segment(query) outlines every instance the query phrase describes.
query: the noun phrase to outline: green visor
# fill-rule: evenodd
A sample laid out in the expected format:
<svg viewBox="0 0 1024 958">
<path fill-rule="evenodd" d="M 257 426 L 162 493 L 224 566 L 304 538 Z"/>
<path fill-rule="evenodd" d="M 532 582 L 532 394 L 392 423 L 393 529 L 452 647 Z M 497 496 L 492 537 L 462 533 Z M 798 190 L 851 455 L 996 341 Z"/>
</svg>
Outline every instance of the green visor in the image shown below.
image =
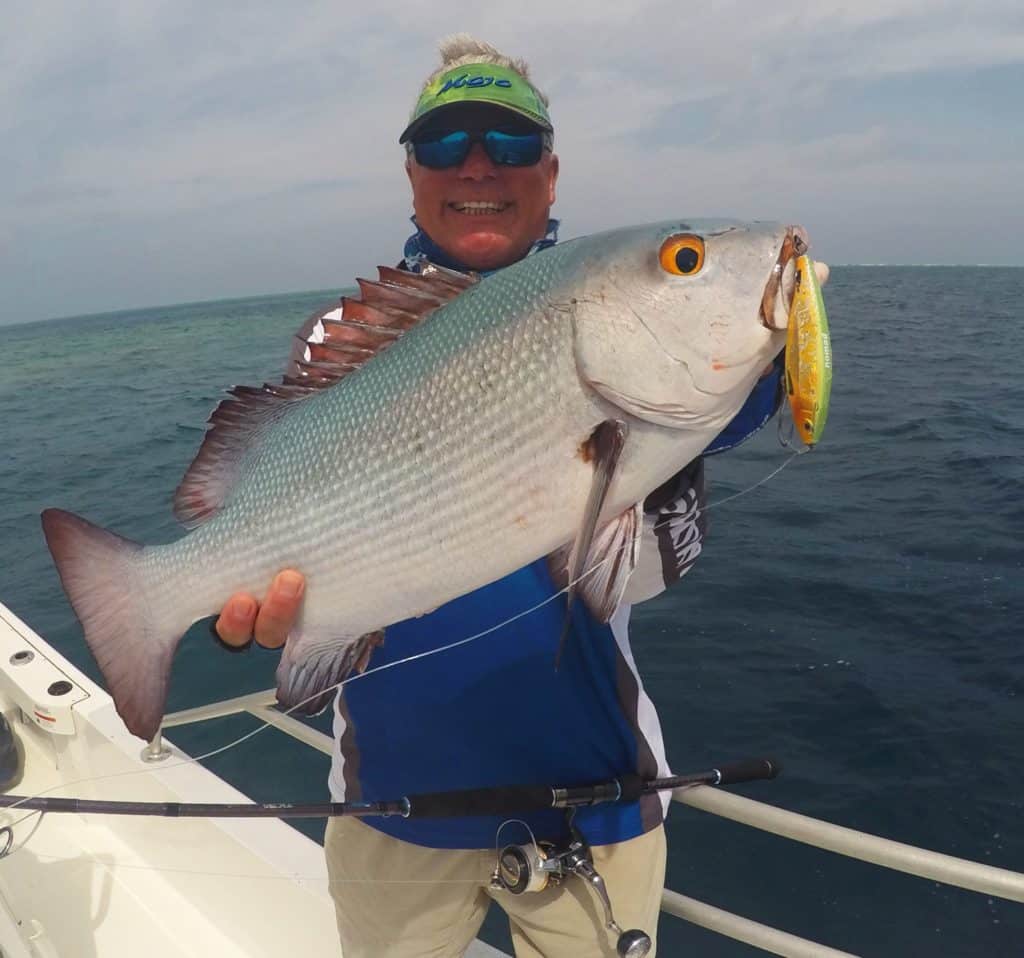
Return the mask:
<svg viewBox="0 0 1024 958">
<path fill-rule="evenodd" d="M 443 73 L 426 87 L 417 102 L 408 125 L 398 141 L 404 143 L 413 138 L 429 119 L 442 109 L 464 103 L 488 104 L 505 109 L 528 120 L 546 132 L 552 132 L 553 128 L 546 108 L 533 86 L 518 73 L 510 68 L 485 63 L 463 65 Z"/>
</svg>

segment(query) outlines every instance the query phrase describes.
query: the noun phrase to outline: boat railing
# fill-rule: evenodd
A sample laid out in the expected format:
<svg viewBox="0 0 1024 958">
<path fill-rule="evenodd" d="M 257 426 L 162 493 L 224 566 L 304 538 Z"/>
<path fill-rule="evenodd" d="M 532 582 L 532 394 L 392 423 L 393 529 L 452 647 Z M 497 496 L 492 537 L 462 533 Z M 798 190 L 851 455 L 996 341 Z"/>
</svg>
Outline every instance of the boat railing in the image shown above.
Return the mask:
<svg viewBox="0 0 1024 958">
<path fill-rule="evenodd" d="M 848 857 L 938 882 L 1018 902 L 1024 902 L 1024 874 L 931 851 L 809 817 L 709 786 L 700 785 L 676 790 L 671 797 L 677 802 L 754 828 Z M 790 958 L 850 958 L 850 954 L 726 911 L 666 888 L 663 893 L 662 910 L 713 932 L 735 939 L 766 952 Z M 333 738 L 276 709 L 275 691 L 271 689 L 169 714 L 164 721 L 164 729 L 245 712 L 329 756 L 333 750 Z"/>
</svg>

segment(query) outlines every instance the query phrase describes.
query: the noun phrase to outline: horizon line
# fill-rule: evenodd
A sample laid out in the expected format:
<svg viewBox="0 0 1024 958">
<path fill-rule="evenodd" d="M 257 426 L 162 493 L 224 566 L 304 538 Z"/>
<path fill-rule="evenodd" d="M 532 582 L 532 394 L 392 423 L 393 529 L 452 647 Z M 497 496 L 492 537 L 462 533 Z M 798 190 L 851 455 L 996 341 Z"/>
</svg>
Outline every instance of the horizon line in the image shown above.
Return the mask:
<svg viewBox="0 0 1024 958">
<path fill-rule="evenodd" d="M 175 302 L 166 302 L 96 310 L 83 313 L 69 314 L 8 322 L 0 322 L 0 326 L 9 328 L 36 323 L 93 318 L 165 308 L 176 308 L 237 301 L 327 293 L 335 294 L 346 290 L 358 288 L 354 282 L 346 286 L 331 286 L 281 291 L 232 295 Z M 854 269 L 873 268 L 896 269 L 1024 269 L 1024 264 L 1001 264 L 983 263 L 967 264 L 945 263 L 829 263 L 830 269 Z"/>
</svg>

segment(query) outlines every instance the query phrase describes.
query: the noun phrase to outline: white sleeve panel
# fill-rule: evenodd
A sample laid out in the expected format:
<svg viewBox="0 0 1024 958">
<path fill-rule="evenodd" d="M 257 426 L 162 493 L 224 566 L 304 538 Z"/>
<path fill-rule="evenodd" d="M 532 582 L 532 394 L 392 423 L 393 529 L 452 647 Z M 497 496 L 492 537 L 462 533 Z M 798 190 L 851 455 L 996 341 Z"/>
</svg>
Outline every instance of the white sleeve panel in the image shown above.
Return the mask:
<svg viewBox="0 0 1024 958">
<path fill-rule="evenodd" d="M 705 509 L 706 505 L 703 458 L 698 458 L 648 497 L 644 504 L 644 518 L 638 562 L 622 598 L 623 604 L 636 604 L 658 595 L 687 572 L 700 554 L 706 529 Z"/>
</svg>

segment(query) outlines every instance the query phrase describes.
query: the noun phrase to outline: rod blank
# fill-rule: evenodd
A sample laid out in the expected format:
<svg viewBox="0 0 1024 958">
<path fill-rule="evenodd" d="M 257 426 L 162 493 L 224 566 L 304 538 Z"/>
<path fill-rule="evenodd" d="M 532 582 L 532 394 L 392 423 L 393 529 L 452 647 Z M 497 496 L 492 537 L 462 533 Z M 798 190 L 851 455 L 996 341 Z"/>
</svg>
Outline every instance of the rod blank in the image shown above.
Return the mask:
<svg viewBox="0 0 1024 958">
<path fill-rule="evenodd" d="M 381 802 L 303 803 L 202 803 L 148 802 L 0 795 L 0 807 L 55 813 L 98 814 L 176 818 L 302 818 L 392 816 L 432 818 L 472 815 L 499 815 L 619 801 L 635 801 L 640 795 L 696 784 L 729 784 L 756 779 L 774 778 L 779 768 L 778 763 L 763 759 L 754 759 L 699 773 L 644 781 L 634 774 L 592 785 L 559 787 L 533 785 L 461 790 L 410 796 Z"/>
</svg>

